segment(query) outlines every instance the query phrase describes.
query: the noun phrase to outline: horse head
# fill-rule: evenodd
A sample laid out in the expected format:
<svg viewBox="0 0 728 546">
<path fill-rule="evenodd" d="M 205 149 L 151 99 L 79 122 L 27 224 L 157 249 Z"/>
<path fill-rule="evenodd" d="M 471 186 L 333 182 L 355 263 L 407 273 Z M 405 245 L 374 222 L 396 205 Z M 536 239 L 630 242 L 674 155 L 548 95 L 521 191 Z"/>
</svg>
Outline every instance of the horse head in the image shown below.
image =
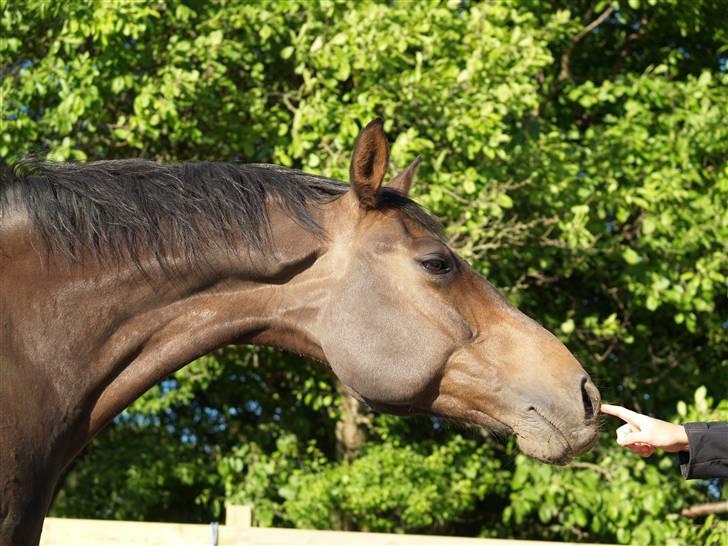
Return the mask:
<svg viewBox="0 0 728 546">
<path fill-rule="evenodd" d="M 431 414 L 514 434 L 523 453 L 540 460 L 561 465 L 588 450 L 596 442 L 599 392 L 575 357 L 556 337 L 507 302 L 494 287 L 443 241 L 432 221 L 406 197 L 419 163 L 418 159 L 387 185 L 383 185 L 390 156 L 381 120 L 375 120 L 363 129 L 357 140 L 350 166 L 351 189 L 336 201 L 327 228 L 329 243 L 320 265 L 326 269 L 327 299 L 322 305 L 316 329 L 320 347 L 334 373 L 353 395 L 378 410 L 399 414 Z"/>
</svg>

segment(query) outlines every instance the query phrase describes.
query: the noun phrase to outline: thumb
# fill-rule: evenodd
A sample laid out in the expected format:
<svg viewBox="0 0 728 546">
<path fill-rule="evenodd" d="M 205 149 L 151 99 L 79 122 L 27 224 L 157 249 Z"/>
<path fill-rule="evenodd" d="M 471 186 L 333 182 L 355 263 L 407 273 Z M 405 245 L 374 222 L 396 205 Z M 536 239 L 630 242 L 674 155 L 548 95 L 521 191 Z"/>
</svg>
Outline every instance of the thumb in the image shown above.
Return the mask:
<svg viewBox="0 0 728 546">
<path fill-rule="evenodd" d="M 633 445 L 637 443 L 646 443 L 639 432 L 636 433 L 628 434 L 622 437 L 618 437 L 617 442 L 619 445 L 624 447 Z"/>
<path fill-rule="evenodd" d="M 647 442 L 644 433 L 639 429 L 628 424 L 627 424 L 617 429 L 617 443 L 621 446 L 625 446 L 640 442 Z"/>
</svg>

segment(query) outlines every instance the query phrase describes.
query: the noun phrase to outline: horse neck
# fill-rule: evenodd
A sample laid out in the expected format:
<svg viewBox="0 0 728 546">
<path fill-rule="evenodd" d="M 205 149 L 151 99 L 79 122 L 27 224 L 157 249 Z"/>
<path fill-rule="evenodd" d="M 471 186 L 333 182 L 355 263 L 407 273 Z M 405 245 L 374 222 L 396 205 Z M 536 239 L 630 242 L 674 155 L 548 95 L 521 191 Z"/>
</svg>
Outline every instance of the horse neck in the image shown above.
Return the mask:
<svg viewBox="0 0 728 546">
<path fill-rule="evenodd" d="M 320 359 L 324 358 L 313 333 L 318 312 L 317 305 L 322 295 L 313 285 L 319 286 L 313 266 L 322 252 L 322 242 L 297 224 L 283 210 L 270 210 L 271 246 L 262 251 L 243 246 L 233 252 L 217 250 L 203 259 L 209 266 L 166 279 L 156 288 L 154 305 L 145 304 L 144 310 L 131 316 L 103 343 L 100 361 L 110 380 L 102 389 L 91 414 L 91 433 L 139 395 L 163 378 L 201 355 L 228 344 L 272 345 Z"/>
<path fill-rule="evenodd" d="M 15 310 L 29 332 L 35 327 L 36 335 L 12 354 L 19 362 L 37 370 L 46 377 L 47 389 L 57 394 L 66 422 L 75 422 L 74 448 L 62 458 L 68 459 L 106 423 L 154 384 L 196 358 L 224 345 L 245 343 L 273 345 L 322 360 L 324 356 L 313 333 L 318 311 L 317 305 L 324 296 L 325 290 L 313 267 L 324 250 L 321 240 L 292 220 L 284 210 L 272 206 L 269 212 L 271 231 L 270 246 L 263 251 L 242 245 L 238 248 L 211 247 L 201 251 L 196 264 L 185 265 L 184 259 L 173 261 L 171 276 L 152 262 L 144 265 L 144 275 L 132 265 L 106 268 L 100 266 L 45 268 L 44 276 L 28 280 L 28 293 L 33 293 L 33 305 Z M 40 271 L 40 265 L 26 259 L 25 272 Z M 24 272 L 19 270 L 16 278 L 21 279 Z"/>
<path fill-rule="evenodd" d="M 223 245 L 200 250 L 197 264 L 172 259 L 171 275 L 152 260 L 142 264 L 144 273 L 133 265 L 102 265 L 89 260 L 81 267 L 36 250 L 43 245 L 34 239 L 32 225 L 21 215 L 2 219 L 0 230 L 0 364 L 8 381 L 0 382 L 0 444 L 13 447 L 9 453 L 0 453 L 0 489 L 9 491 L 6 500 L 0 499 L 0 511 L 20 514 L 7 531 L 0 520 L 0 539 L 15 528 L 39 528 L 62 468 L 67 465 L 95 433 L 151 386 L 197 357 L 230 343 L 268 344 L 324 359 L 314 333 L 320 303 L 325 297 L 325 281 L 317 279 L 318 259 L 326 250 L 322 241 L 294 222 L 284 210 L 274 207 L 270 209 L 271 243 L 263 252 L 244 245 L 232 249 Z M 34 505 L 27 507 L 17 482 L 37 492 Z"/>
</svg>

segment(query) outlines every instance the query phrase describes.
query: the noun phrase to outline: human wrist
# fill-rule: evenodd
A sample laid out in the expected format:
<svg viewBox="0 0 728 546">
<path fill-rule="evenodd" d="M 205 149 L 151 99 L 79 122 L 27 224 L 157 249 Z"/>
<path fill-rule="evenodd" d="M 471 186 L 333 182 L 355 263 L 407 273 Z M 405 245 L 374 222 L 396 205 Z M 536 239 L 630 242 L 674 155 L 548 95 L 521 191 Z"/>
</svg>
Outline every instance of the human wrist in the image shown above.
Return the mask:
<svg viewBox="0 0 728 546">
<path fill-rule="evenodd" d="M 689 441 L 687 433 L 685 429 L 684 425 L 674 425 L 673 433 L 674 437 L 674 446 L 677 451 L 688 451 L 689 447 Z"/>
</svg>

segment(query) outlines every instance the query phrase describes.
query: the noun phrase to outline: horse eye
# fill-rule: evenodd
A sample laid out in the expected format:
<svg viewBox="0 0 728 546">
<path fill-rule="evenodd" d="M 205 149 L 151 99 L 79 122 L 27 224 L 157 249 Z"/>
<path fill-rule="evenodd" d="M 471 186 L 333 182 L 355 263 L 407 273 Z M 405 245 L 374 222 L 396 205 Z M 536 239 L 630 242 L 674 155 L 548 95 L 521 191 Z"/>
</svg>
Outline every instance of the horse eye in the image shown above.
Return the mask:
<svg viewBox="0 0 728 546">
<path fill-rule="evenodd" d="M 442 275 L 447 273 L 451 271 L 451 267 L 449 263 L 445 260 L 437 258 L 431 258 L 433 259 L 428 259 L 421 262 L 422 267 L 427 271 L 432 274 Z"/>
</svg>

